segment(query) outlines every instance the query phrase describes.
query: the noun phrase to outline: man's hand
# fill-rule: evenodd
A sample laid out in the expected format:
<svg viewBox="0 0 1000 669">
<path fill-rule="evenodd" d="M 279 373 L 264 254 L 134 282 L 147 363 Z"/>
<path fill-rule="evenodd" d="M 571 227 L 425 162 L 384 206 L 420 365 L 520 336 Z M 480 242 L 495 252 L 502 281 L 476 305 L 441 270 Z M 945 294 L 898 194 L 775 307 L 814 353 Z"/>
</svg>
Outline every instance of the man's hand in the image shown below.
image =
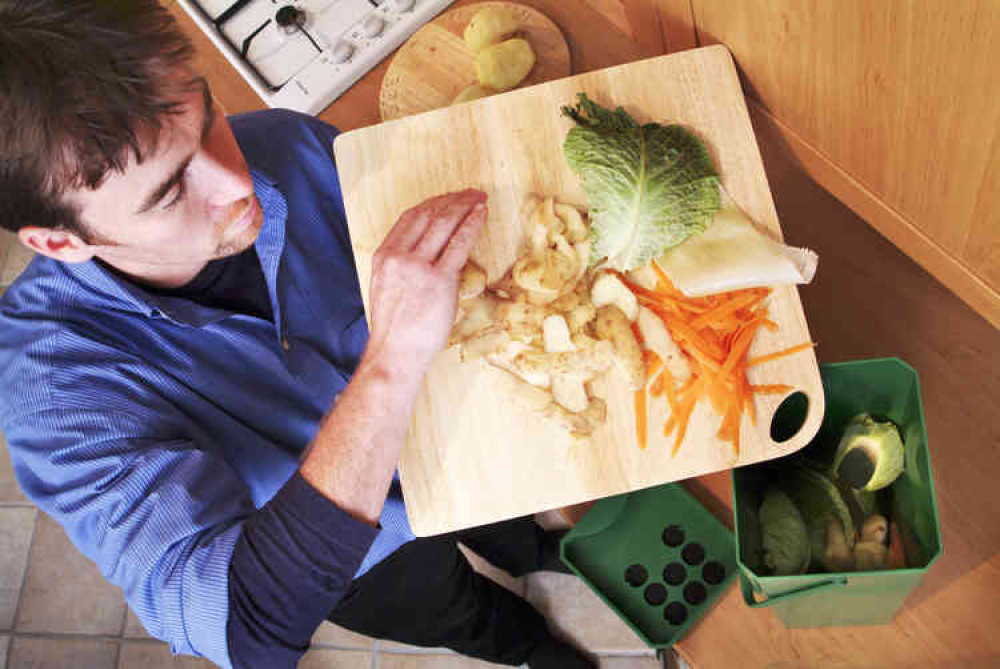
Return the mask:
<svg viewBox="0 0 1000 669">
<path fill-rule="evenodd" d="M 421 377 L 430 363 L 446 342 L 455 317 L 459 274 L 487 217 L 486 193 L 470 189 L 432 198 L 406 211 L 393 227 L 374 256 L 371 281 L 370 308 L 371 333 L 366 357 L 394 375 Z"/>
<path fill-rule="evenodd" d="M 353 378 L 323 422 L 300 467 L 302 477 L 342 509 L 366 523 L 375 525 L 381 513 L 423 378 L 429 364 L 447 340 L 455 316 L 459 274 L 486 219 L 485 192 L 468 190 L 432 198 L 404 213 L 374 256 L 370 301 L 371 334 L 366 350 Z"/>
</svg>

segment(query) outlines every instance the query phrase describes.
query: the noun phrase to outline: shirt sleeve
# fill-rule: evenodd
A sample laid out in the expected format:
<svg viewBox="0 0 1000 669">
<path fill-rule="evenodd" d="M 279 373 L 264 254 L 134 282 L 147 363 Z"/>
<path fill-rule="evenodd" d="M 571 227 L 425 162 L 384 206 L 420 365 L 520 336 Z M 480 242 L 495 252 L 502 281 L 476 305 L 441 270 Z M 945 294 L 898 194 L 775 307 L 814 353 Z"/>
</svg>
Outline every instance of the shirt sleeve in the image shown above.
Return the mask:
<svg viewBox="0 0 1000 669">
<path fill-rule="evenodd" d="M 40 411 L 6 423 L 4 427 L 17 477 L 27 496 L 62 525 L 77 548 L 98 565 L 105 578 L 121 588 L 129 604 L 150 634 L 169 643 L 172 652 L 204 656 L 224 668 L 250 665 L 233 663 L 229 648 L 249 642 L 251 649 L 239 649 L 238 658 L 271 643 L 282 647 L 273 652 L 304 651 L 309 637 L 346 589 L 377 531 L 345 514 L 299 478 L 293 478 L 262 510 L 256 511 L 244 482 L 222 459 L 185 440 L 148 436 L 150 422 L 115 411 L 115 400 L 109 398 L 101 409 L 68 408 Z M 238 631 L 235 645 L 229 638 L 229 630 Z M 306 603 L 305 592 L 316 598 Z"/>
<path fill-rule="evenodd" d="M 312 635 L 343 595 L 376 536 L 378 530 L 355 519 L 327 499 L 296 473 L 267 504 L 248 518 L 235 548 L 229 573 L 229 613 L 227 635 L 232 666 L 236 669 L 266 666 L 275 668 L 294 667 L 308 647 Z"/>
</svg>

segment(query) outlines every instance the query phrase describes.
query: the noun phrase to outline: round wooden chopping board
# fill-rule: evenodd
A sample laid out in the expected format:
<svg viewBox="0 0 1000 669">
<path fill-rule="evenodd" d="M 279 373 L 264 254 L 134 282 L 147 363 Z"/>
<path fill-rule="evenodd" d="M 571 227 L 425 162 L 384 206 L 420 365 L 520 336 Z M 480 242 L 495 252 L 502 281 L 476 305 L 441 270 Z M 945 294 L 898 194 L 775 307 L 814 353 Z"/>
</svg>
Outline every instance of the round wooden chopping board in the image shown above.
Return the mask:
<svg viewBox="0 0 1000 669">
<path fill-rule="evenodd" d="M 386 121 L 447 106 L 466 87 L 477 82 L 475 71 L 475 55 L 464 45 L 463 34 L 468 22 L 480 9 L 490 6 L 502 6 L 515 14 L 521 26 L 520 34 L 531 44 L 536 56 L 536 64 L 518 88 L 565 77 L 571 74 L 571 62 L 569 48 L 559 27 L 542 13 L 530 7 L 509 2 L 485 2 L 460 7 L 441 15 L 418 30 L 396 53 L 384 77 L 380 91 L 379 107 L 382 120 Z"/>
</svg>

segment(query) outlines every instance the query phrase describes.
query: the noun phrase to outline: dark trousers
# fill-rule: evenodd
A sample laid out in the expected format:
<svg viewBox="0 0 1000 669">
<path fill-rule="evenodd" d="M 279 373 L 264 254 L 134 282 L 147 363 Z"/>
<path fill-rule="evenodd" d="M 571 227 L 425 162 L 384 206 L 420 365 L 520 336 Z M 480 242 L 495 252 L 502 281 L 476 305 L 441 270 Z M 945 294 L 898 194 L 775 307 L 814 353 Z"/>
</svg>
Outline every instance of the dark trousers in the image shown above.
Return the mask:
<svg viewBox="0 0 1000 669">
<path fill-rule="evenodd" d="M 528 517 L 446 535 L 418 539 L 405 545 L 353 583 L 328 620 L 344 628 L 373 637 L 427 647 L 446 647 L 462 654 L 502 664 L 517 665 L 524 663 L 534 646 L 549 634 L 545 620 L 530 604 L 501 586 L 475 572 L 457 546 L 458 540 L 493 564 L 517 576 L 538 570 L 544 563 L 551 547 L 545 540 L 546 534 Z"/>
</svg>

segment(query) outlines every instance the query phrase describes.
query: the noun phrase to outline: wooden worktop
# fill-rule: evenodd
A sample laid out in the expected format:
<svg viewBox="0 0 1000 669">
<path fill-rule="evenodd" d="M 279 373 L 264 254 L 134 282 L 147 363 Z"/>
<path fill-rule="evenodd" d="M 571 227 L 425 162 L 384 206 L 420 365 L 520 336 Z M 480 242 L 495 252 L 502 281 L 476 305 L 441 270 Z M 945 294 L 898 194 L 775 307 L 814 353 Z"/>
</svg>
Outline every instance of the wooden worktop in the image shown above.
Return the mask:
<svg viewBox="0 0 1000 669">
<path fill-rule="evenodd" d="M 677 647 L 692 668 L 739 667 L 1000 667 L 1000 493 L 1000 411 L 995 406 L 1000 393 L 1000 333 L 902 253 L 801 172 L 780 136 L 764 123 L 756 129 L 786 241 L 815 249 L 821 257 L 818 277 L 800 292 L 822 363 L 894 355 L 908 361 L 920 374 L 942 531 L 943 553 L 893 622 L 887 626 L 788 631 L 770 611 L 747 609 L 735 587 Z M 570 45 L 575 73 L 650 57 L 651 37 L 636 3 L 613 0 L 523 0 L 543 11 L 562 28 Z M 230 113 L 262 108 L 261 101 L 175 4 L 172 9 L 198 46 L 198 64 L 211 83 L 214 92 Z M 320 116 L 345 130 L 377 123 L 378 86 L 388 63 L 383 62 Z M 691 481 L 688 486 L 716 514 L 731 526 L 731 505 L 728 475 L 718 474 Z"/>
</svg>

